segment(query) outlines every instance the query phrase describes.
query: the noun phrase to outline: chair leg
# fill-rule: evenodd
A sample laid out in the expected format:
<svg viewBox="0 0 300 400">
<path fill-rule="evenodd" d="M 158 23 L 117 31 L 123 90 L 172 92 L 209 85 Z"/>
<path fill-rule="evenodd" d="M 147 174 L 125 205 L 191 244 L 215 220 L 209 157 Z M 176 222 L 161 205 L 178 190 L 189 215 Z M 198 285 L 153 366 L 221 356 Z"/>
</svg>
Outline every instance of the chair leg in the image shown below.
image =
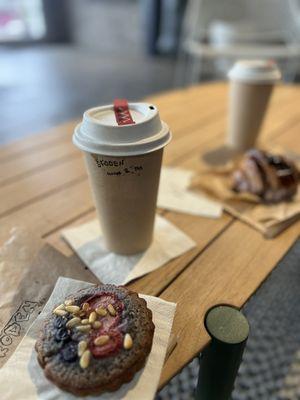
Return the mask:
<svg viewBox="0 0 300 400">
<path fill-rule="evenodd" d="M 190 85 L 196 84 L 200 80 L 201 72 L 202 62 L 201 58 L 191 56 L 193 57 L 189 63 L 189 67 L 187 71 L 186 78 L 187 84 Z"/>
<path fill-rule="evenodd" d="M 194 58 L 194 61 L 192 65 L 192 76 L 193 80 L 192 83 L 197 83 L 200 81 L 202 69 L 202 58 Z"/>
<path fill-rule="evenodd" d="M 181 50 L 178 54 L 175 69 L 174 86 L 177 87 L 181 87 L 185 86 L 186 82 L 186 74 L 188 63 L 188 55 L 186 54 Z"/>
<path fill-rule="evenodd" d="M 288 59 L 287 64 L 287 72 L 285 75 L 287 81 L 291 83 L 294 83 L 296 79 L 298 71 L 299 71 L 300 64 L 300 60 L 298 58 L 290 61 Z"/>
</svg>

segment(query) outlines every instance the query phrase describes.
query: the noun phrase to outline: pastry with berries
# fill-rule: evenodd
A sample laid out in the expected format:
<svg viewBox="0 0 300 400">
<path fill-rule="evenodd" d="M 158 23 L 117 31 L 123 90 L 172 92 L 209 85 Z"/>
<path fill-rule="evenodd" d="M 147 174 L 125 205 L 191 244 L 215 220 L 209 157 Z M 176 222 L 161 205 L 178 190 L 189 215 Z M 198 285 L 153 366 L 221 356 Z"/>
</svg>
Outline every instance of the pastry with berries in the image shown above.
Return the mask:
<svg viewBox="0 0 300 400">
<path fill-rule="evenodd" d="M 152 313 L 147 307 L 146 301 L 138 296 L 138 294 L 122 287 L 107 284 L 84 289 L 65 299 L 63 303 L 57 305 L 46 319 L 35 346 L 38 356 L 39 363 L 44 370 L 45 376 L 60 388 L 79 396 L 94 395 L 117 390 L 124 383 L 131 381 L 137 371 L 143 367 L 151 350 L 154 331 L 154 325 L 152 321 Z"/>
</svg>

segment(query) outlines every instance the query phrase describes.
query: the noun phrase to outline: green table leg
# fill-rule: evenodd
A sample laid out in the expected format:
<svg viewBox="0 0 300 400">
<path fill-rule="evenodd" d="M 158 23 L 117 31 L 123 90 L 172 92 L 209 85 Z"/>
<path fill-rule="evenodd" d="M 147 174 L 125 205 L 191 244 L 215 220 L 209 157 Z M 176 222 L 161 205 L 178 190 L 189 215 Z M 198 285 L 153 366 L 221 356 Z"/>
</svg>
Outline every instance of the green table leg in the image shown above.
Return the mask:
<svg viewBox="0 0 300 400">
<path fill-rule="evenodd" d="M 208 311 L 205 318 L 205 326 L 212 339 L 208 347 L 204 350 L 200 364 L 199 375 L 195 398 L 197 400 L 229 400 L 233 389 L 235 379 L 241 362 L 243 353 L 249 333 L 249 325 L 247 319 L 239 310 L 234 307 L 226 305 L 218 305 Z"/>
</svg>

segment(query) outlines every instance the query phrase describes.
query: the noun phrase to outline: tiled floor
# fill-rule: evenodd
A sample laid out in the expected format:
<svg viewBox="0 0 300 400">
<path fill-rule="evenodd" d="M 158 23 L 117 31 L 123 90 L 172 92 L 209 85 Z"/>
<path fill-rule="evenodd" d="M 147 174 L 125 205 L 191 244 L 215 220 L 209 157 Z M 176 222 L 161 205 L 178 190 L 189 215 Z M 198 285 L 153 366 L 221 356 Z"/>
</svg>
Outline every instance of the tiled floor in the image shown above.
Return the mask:
<svg viewBox="0 0 300 400">
<path fill-rule="evenodd" d="M 243 359 L 232 395 L 232 400 L 300 400 L 300 306 L 300 242 L 299 239 L 269 277 L 245 306 L 243 312 L 247 317 L 250 324 L 250 333 Z M 156 400 L 192 400 L 197 380 L 199 365 L 199 360 L 196 358 L 179 374 L 157 395 Z"/>
</svg>

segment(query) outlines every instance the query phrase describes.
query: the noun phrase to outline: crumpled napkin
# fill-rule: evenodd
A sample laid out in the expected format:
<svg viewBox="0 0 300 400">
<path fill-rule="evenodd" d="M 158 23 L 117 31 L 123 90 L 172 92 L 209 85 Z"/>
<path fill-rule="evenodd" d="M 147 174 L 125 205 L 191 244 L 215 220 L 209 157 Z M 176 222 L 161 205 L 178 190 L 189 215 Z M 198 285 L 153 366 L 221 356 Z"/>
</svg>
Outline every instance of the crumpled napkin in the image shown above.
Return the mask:
<svg viewBox="0 0 300 400">
<path fill-rule="evenodd" d="M 30 400 L 75 400 L 79 398 L 61 390 L 45 378 L 42 368 L 39 366 L 34 348 L 35 342 L 44 320 L 47 315 L 57 303 L 61 302 L 67 296 L 79 290 L 91 286 L 90 283 L 60 277 L 57 282 L 51 295 L 43 310 L 32 325 L 12 356 L 1 370 L 0 378 L 1 394 L 1 400 L 23 399 Z M 100 400 L 150 400 L 154 398 L 157 388 L 166 353 L 176 307 L 176 303 L 171 303 L 152 296 L 139 295 L 146 300 L 148 308 L 152 310 L 155 329 L 152 348 L 147 360 L 144 368 L 135 375 L 132 381 L 126 384 L 122 385 L 118 391 L 101 395 L 96 397 L 83 397 L 92 400 L 96 398 Z"/>
<path fill-rule="evenodd" d="M 150 247 L 144 252 L 129 256 L 120 255 L 110 252 L 105 248 L 101 234 L 101 229 L 97 220 L 72 228 L 66 229 L 62 231 L 62 236 L 69 244 L 87 266 L 98 278 L 102 283 L 125 284 L 158 268 L 191 249 L 196 245 L 192 239 L 166 219 L 158 215 L 156 217 L 154 232 L 154 240 Z"/>
<path fill-rule="evenodd" d="M 194 174 L 194 171 L 184 169 L 175 167 L 163 167 L 161 171 L 160 183 L 158 195 L 157 206 L 160 208 L 210 218 L 219 218 L 222 214 L 222 204 L 219 202 L 208 197 L 204 192 L 200 193 L 196 193 L 189 190 Z"/>
</svg>

